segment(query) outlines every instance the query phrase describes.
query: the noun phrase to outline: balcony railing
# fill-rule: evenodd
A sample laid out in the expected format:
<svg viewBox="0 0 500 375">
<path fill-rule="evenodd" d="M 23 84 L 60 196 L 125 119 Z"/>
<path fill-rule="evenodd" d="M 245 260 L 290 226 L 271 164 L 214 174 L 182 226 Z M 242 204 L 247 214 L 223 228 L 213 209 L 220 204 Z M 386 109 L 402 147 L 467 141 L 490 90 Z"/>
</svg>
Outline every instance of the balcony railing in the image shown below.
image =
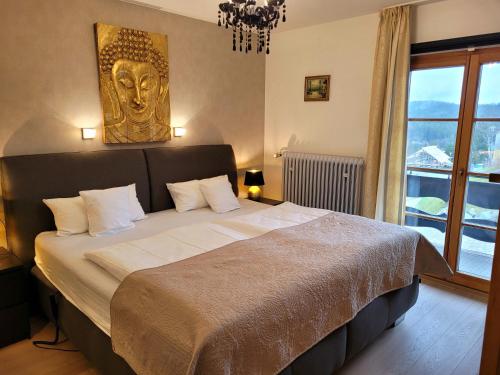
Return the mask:
<svg viewBox="0 0 500 375">
<path fill-rule="evenodd" d="M 488 174 L 478 173 L 469 173 L 467 186 L 466 201 L 463 211 L 460 259 L 459 265 L 460 269 L 487 279 L 490 273 L 500 204 L 500 185 L 488 182 Z M 450 169 L 429 168 L 421 167 L 407 167 L 407 195 L 405 224 L 419 231 L 424 235 L 440 250 L 444 253 L 445 235 L 447 229 L 452 173 Z"/>
</svg>

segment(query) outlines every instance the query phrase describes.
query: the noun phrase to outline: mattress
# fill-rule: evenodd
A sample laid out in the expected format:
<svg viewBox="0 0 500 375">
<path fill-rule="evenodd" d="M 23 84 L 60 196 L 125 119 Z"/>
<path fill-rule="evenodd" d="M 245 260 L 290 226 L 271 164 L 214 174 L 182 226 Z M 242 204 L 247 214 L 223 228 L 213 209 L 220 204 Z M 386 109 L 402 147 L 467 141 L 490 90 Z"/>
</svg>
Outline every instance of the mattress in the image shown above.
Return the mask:
<svg viewBox="0 0 500 375">
<path fill-rule="evenodd" d="M 94 263 L 85 258 L 84 254 L 89 251 L 111 246 L 119 243 L 137 240 L 155 235 L 169 229 L 218 219 L 235 217 L 252 213 L 270 207 L 267 205 L 240 198 L 241 209 L 219 215 L 208 208 L 200 209 L 178 214 L 175 210 L 169 210 L 148 214 L 147 219 L 137 222 L 134 229 L 111 236 L 101 237 L 92 237 L 87 234 L 81 234 L 68 237 L 57 237 L 55 232 L 42 232 L 35 239 L 35 262 L 46 277 L 64 296 L 68 300 L 83 313 L 106 334 L 110 335 L 110 303 L 113 295 L 119 285 L 120 281 Z"/>
</svg>

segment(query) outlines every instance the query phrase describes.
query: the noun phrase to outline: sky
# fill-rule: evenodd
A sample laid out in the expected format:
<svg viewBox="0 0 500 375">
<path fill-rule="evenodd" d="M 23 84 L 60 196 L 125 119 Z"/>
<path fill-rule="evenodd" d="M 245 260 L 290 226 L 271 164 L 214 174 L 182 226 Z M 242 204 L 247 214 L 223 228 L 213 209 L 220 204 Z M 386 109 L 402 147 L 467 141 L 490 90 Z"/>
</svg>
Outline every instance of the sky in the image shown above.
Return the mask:
<svg viewBox="0 0 500 375">
<path fill-rule="evenodd" d="M 449 67 L 445 68 L 419 70 L 412 72 L 410 86 L 410 101 L 418 101 L 427 100 L 442 101 L 459 104 L 461 95 L 464 67 Z M 481 81 L 479 99 L 479 104 L 489 104 L 500 103 L 500 63 L 487 64 L 482 66 Z"/>
</svg>

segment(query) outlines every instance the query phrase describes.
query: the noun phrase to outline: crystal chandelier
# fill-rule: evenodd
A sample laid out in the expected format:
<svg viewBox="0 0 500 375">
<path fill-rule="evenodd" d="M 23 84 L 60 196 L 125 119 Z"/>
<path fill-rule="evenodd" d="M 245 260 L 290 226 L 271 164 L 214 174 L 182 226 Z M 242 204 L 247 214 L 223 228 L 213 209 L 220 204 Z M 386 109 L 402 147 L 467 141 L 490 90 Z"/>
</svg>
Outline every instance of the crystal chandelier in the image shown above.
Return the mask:
<svg viewBox="0 0 500 375">
<path fill-rule="evenodd" d="M 218 19 L 218 23 L 219 27 L 225 26 L 227 30 L 230 26 L 233 31 L 233 51 L 237 51 L 238 44 L 240 52 L 244 51 L 247 53 L 253 49 L 253 39 L 257 39 L 255 42 L 255 50 L 259 53 L 264 52 L 264 47 L 268 55 L 270 51 L 269 48 L 271 37 L 271 31 L 278 26 L 280 19 L 286 23 L 286 9 L 285 0 L 265 0 L 264 5 L 258 6 L 255 0 L 231 0 L 219 4 Z M 237 42 L 237 36 L 239 33 L 239 45 Z"/>
</svg>

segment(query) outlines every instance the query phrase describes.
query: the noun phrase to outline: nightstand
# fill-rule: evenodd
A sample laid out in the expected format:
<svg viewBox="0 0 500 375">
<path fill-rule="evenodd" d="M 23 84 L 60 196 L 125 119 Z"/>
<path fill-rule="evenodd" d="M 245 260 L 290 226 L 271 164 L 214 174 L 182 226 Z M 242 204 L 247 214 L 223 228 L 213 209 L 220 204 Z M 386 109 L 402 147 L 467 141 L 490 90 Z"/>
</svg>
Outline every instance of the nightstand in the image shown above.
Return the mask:
<svg viewBox="0 0 500 375">
<path fill-rule="evenodd" d="M 268 198 L 260 198 L 262 199 L 258 200 L 259 203 L 263 203 L 268 205 L 275 206 L 279 205 L 285 202 Z"/>
<path fill-rule="evenodd" d="M 8 345 L 29 337 L 30 337 L 29 309 L 27 292 L 28 286 L 28 279 L 27 270 L 17 257 L 0 247 L 0 347 Z"/>
</svg>

